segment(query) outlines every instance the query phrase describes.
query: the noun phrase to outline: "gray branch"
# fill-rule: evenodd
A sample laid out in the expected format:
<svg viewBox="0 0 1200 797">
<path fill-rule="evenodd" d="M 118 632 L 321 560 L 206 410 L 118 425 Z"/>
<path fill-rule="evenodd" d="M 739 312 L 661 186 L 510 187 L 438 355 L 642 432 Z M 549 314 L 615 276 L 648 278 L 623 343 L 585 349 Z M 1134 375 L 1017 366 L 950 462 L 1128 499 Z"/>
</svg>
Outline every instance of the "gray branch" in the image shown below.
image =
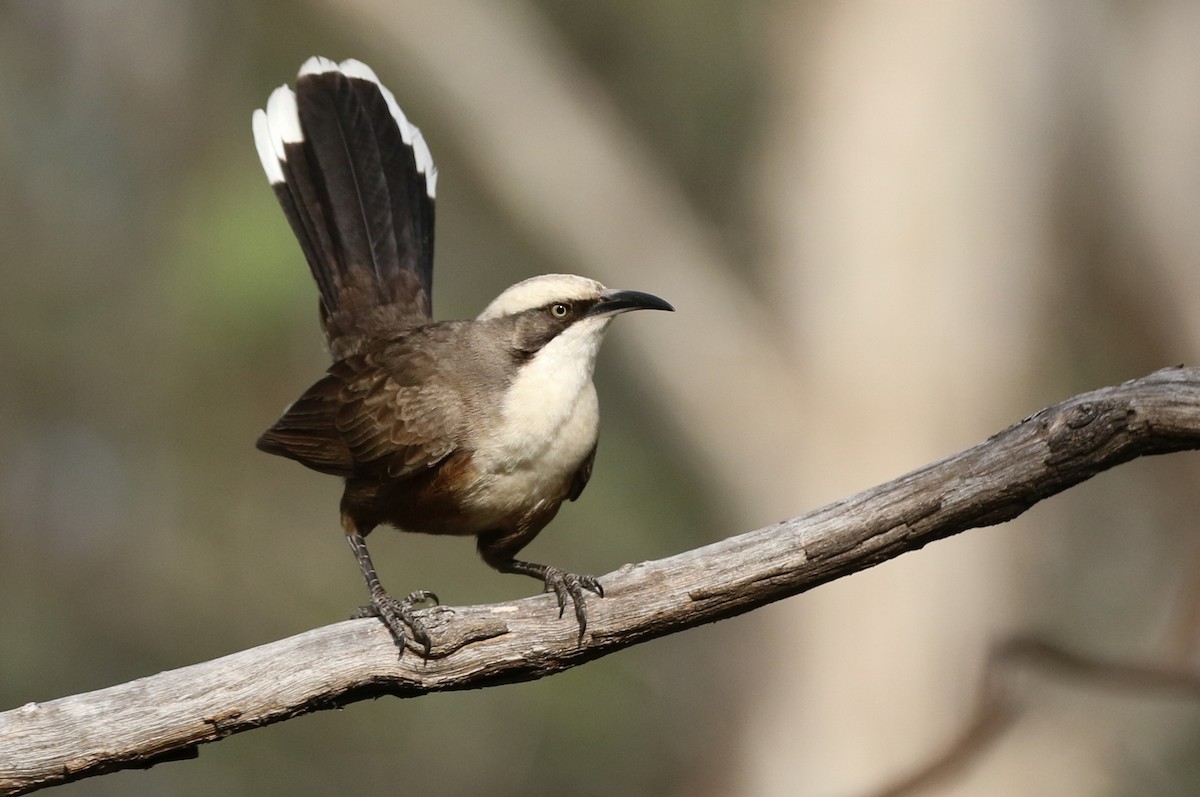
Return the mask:
<svg viewBox="0 0 1200 797">
<path fill-rule="evenodd" d="M 573 618 L 558 619 L 553 597 L 547 595 L 499 604 L 425 610 L 435 641 L 430 660 L 410 652 L 399 658 L 389 635 L 375 619 L 346 621 L 221 658 L 88 693 L 23 706 L 0 714 L 0 794 L 15 794 L 107 772 L 196 756 L 198 745 L 295 716 L 382 695 L 404 697 L 541 678 L 644 641 L 747 612 L 858 571 L 959 532 L 1010 520 L 1041 500 L 1135 457 L 1200 448 L 1200 369 L 1173 368 L 1072 398 L 1035 414 L 970 449 L 876 487 L 801 516 L 669 558 L 626 566 L 602 578 L 607 597 L 589 600 L 589 630 L 581 645 Z"/>
</svg>

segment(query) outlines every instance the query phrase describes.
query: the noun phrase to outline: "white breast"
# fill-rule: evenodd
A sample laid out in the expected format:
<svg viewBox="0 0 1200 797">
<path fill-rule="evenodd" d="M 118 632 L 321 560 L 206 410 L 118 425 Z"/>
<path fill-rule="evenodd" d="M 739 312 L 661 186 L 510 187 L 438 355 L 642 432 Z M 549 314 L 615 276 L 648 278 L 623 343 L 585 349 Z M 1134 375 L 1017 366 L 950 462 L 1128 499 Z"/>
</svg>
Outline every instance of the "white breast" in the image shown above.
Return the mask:
<svg viewBox="0 0 1200 797">
<path fill-rule="evenodd" d="M 508 510 L 557 495 L 596 442 L 599 418 L 597 397 L 592 379 L 596 358 L 609 318 L 584 319 L 563 331 L 520 368 L 506 395 L 499 423 L 493 433 L 476 447 L 474 462 L 481 479 L 475 494 L 486 514 Z"/>
</svg>

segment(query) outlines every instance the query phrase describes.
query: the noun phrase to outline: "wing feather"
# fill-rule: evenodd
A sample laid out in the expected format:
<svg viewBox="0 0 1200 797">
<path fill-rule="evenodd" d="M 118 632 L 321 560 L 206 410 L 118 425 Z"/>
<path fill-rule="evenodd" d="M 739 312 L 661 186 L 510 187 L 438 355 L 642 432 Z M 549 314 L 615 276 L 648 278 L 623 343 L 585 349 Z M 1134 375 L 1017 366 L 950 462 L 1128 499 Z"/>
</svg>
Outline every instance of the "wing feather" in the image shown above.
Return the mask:
<svg viewBox="0 0 1200 797">
<path fill-rule="evenodd" d="M 257 442 L 260 449 L 299 461 L 314 470 L 340 475 L 361 477 L 373 474 L 399 479 L 435 466 L 458 449 L 463 439 L 464 408 L 459 394 L 442 383 L 436 359 L 412 341 L 402 338 L 370 351 L 341 360 L 330 368 L 327 376 L 309 388 Z"/>
</svg>

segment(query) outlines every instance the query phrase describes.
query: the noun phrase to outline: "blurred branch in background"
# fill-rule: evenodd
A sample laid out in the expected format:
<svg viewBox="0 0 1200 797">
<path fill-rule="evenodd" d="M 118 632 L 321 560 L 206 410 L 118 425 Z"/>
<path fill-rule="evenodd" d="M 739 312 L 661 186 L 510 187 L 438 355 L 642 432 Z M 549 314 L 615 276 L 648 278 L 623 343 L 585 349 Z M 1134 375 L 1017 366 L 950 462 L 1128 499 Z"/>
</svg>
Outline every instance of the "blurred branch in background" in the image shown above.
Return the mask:
<svg viewBox="0 0 1200 797">
<path fill-rule="evenodd" d="M 1046 678 L 1098 691 L 1149 696 L 1158 694 L 1171 698 L 1200 699 L 1200 675 L 1185 669 L 1187 662 L 1180 657 L 1196 653 L 1193 647 L 1181 648 L 1180 642 L 1194 643 L 1196 614 L 1200 609 L 1200 592 L 1189 588 L 1186 601 L 1181 602 L 1167 647 L 1158 661 L 1136 662 L 1107 660 L 1088 654 L 1068 650 L 1055 641 L 1034 636 L 1014 637 L 997 646 L 988 657 L 981 680 L 978 700 L 971 716 L 958 736 L 912 772 L 872 793 L 868 797 L 918 797 L 950 782 L 984 755 L 1002 733 L 1011 728 L 1032 703 L 1032 689 L 1017 677 L 1024 673 L 1039 674 Z M 1200 568 L 1192 572 L 1195 582 L 1200 582 Z"/>
<path fill-rule="evenodd" d="M 728 3 L 723 0 L 509 0 L 310 0 L 10 0 L 0 4 L 0 363 L 0 707 L 74 694 L 247 648 L 340 618 L 359 590 L 336 521 L 336 484 L 258 455 L 251 443 L 322 361 L 311 280 L 255 159 L 247 115 L 312 53 L 371 62 L 427 134 L 442 172 L 435 299 L 440 317 L 470 317 L 502 288 L 531 274 L 565 270 L 656 290 L 680 307 L 671 324 L 618 329 L 599 366 L 606 440 L 588 494 L 535 543 L 547 557 L 589 572 L 662 557 L 823 504 L 963 448 L 1030 407 L 1172 363 L 1200 361 L 1200 62 L 1200 3 L 1190 0 L 1048 4 L 1034 0 Z M 674 636 L 544 682 L 407 701 L 375 701 L 230 739 L 190 764 L 88 779 L 61 790 L 65 795 L 390 793 L 400 781 L 413 793 L 670 797 L 859 795 L 907 770 L 969 723 L 990 650 L 1024 634 L 1108 661 L 1153 661 L 1184 578 L 1195 580 L 1196 456 L 1142 460 L 1085 484 L 1004 527 L 973 532 L 732 622 Z M 972 797 L 1196 794 L 1200 715 L 1193 703 L 1116 699 L 1052 682 L 946 791 Z M 432 586 L 459 605 L 521 596 L 521 585 L 475 577 L 460 541 L 409 537 L 380 544 L 388 571 Z M 1181 638 L 1178 670 L 1192 668 L 1195 644 Z"/>
<path fill-rule="evenodd" d="M 590 632 L 582 645 L 570 623 L 547 624 L 551 596 L 493 606 L 426 610 L 434 646 L 430 659 L 395 654 L 390 635 L 369 619 L 339 624 L 234 655 L 87 694 L 22 707 L 0 714 L 0 793 L 14 794 L 110 771 L 188 757 L 195 745 L 311 712 L 386 694 L 410 697 L 437 691 L 469 689 L 541 678 L 647 640 L 735 616 L 867 568 L 964 530 L 1011 520 L 1044 499 L 1135 457 L 1200 448 L 1200 369 L 1175 368 L 1073 398 L 1038 413 L 966 451 L 803 516 L 666 559 L 628 566 L 602 577 L 608 598 L 590 601 Z M 1092 664 L 1045 645 L 1009 646 L 999 660 L 1036 660 L 1087 675 L 1127 682 L 1141 674 L 1135 669 Z M 985 742 L 1009 708 L 999 698 L 992 672 L 978 719 L 967 736 L 930 771 L 942 770 Z M 1161 686 L 1164 672 L 1149 681 Z"/>
</svg>

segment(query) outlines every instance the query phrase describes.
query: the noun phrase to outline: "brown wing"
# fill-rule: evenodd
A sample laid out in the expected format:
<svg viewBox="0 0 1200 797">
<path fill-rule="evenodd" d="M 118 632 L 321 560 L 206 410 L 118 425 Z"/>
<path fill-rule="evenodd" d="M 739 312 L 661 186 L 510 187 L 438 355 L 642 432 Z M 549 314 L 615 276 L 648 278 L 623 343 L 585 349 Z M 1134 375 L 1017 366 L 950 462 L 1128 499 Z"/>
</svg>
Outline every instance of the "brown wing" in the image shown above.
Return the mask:
<svg viewBox="0 0 1200 797">
<path fill-rule="evenodd" d="M 283 416 L 257 439 L 256 446 L 262 451 L 295 460 L 317 471 L 342 476 L 351 476 L 354 471 L 354 461 L 352 453 L 337 431 L 334 423 L 341 387 L 341 381 L 333 376 L 327 376 L 312 386 L 284 412 Z"/>
<path fill-rule="evenodd" d="M 359 475 L 374 472 L 400 478 L 437 464 L 456 449 L 461 438 L 462 406 L 457 394 L 434 377 L 422 378 L 422 373 L 435 370 L 436 365 L 428 354 L 408 351 L 402 360 L 391 359 L 383 364 L 361 363 L 373 357 L 353 358 L 334 367 L 332 373 L 344 372 L 342 389 L 334 423 L 339 436 L 345 443 L 356 465 L 355 473 Z"/>
<path fill-rule="evenodd" d="M 376 475 L 401 478 L 439 463 L 457 448 L 461 435 L 463 408 L 457 394 L 440 381 L 437 360 L 423 347 L 401 339 L 335 363 L 325 378 L 315 384 L 257 441 L 260 449 L 296 460 L 315 470 L 345 476 Z"/>
</svg>

